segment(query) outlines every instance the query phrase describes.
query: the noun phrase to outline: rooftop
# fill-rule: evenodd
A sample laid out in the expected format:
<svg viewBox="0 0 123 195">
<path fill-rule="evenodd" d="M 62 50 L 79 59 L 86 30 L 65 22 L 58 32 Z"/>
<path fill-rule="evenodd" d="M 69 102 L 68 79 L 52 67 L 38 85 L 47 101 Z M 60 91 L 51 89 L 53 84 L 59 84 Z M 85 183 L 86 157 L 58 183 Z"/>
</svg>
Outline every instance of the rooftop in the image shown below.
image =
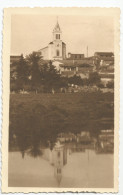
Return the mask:
<svg viewBox="0 0 123 195">
<path fill-rule="evenodd" d="M 75 60 L 71 60 L 68 59 L 64 60 L 58 60 L 56 61 L 60 62 L 64 64 L 60 66 L 73 66 L 71 67 L 82 66 L 80 67 L 84 66 L 82 67 L 88 67 L 93 66 L 93 60 L 91 59 L 87 59 Z"/>
<path fill-rule="evenodd" d="M 112 52 L 95 52 L 94 56 L 95 55 L 103 55 L 110 56 L 114 56 L 114 53 Z"/>
<path fill-rule="evenodd" d="M 38 50 L 39 53 L 42 49 L 45 49 L 49 47 L 47 46 L 45 47 L 44 47 Z"/>
<path fill-rule="evenodd" d="M 53 41 L 49 43 L 49 44 L 53 44 Z M 62 44 L 65 44 L 63 41 Z"/>
</svg>

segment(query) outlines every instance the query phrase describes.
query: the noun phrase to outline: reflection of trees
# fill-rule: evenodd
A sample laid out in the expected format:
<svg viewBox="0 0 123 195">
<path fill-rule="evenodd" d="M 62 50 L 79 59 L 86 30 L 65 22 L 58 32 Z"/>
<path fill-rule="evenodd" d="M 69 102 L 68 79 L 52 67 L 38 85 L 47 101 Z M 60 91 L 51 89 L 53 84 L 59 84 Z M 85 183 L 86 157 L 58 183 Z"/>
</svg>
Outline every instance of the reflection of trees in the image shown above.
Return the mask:
<svg viewBox="0 0 123 195">
<path fill-rule="evenodd" d="M 17 138 L 17 144 L 20 151 L 22 155 L 22 158 L 24 158 L 26 150 L 27 150 L 29 145 L 28 144 L 28 138 L 25 136 L 21 134 L 19 134 Z"/>
<path fill-rule="evenodd" d="M 82 131 L 90 131 L 92 136 L 97 137 L 101 129 L 108 129 L 113 128 L 113 107 L 109 106 L 110 99 L 109 98 L 110 96 L 106 97 L 106 94 L 102 100 L 102 95 L 98 94 L 99 97 L 96 97 L 96 94 L 91 96 L 87 94 L 76 95 L 76 94 L 72 95 L 64 94 L 66 95 L 61 97 L 58 95 L 54 95 L 49 94 L 41 96 L 35 96 L 30 94 L 27 96 L 16 96 L 12 97 L 10 105 L 10 115 L 9 138 L 9 143 L 10 149 L 19 149 L 24 157 L 25 152 L 29 151 L 29 154 L 35 157 L 41 155 L 40 147 L 48 147 L 52 150 L 56 141 L 58 133 L 66 133 L 70 132 L 76 134 Z M 98 98 L 101 102 L 97 101 Z M 20 101 L 19 98 L 23 98 Z"/>
<path fill-rule="evenodd" d="M 57 119 L 60 117 L 56 115 L 58 114 L 54 112 L 49 114 L 46 109 L 46 108 L 41 105 L 37 105 L 34 107 L 32 107 L 32 111 L 31 112 L 27 111 L 24 110 L 22 105 L 16 114 L 16 117 L 14 116 L 11 117 L 10 133 L 10 139 L 11 143 L 14 142 L 13 135 L 14 133 L 16 136 L 16 145 L 17 146 L 13 145 L 18 148 L 22 154 L 23 159 L 26 151 L 28 152 L 28 154 L 34 157 L 41 156 L 42 154 L 41 150 L 41 146 L 46 146 L 47 143 L 52 151 L 52 149 L 56 140 L 58 128 L 58 124 L 59 126 Z M 47 142 L 49 139 L 49 145 Z"/>
<path fill-rule="evenodd" d="M 40 146 L 35 145 L 30 148 L 32 149 L 29 149 L 28 154 L 33 157 L 35 158 L 42 155 L 42 152 L 40 148 L 38 147 Z"/>
</svg>

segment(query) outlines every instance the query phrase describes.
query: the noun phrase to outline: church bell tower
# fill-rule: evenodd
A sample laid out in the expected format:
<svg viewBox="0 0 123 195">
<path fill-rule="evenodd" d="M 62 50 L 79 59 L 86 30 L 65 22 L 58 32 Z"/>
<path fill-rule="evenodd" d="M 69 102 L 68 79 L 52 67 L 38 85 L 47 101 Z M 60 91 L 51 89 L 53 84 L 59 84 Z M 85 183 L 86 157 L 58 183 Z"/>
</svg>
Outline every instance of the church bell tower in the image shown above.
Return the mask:
<svg viewBox="0 0 123 195">
<path fill-rule="evenodd" d="M 60 26 L 58 22 L 58 19 L 54 29 L 53 30 L 53 37 L 54 49 L 55 59 L 63 59 L 63 55 L 62 50 L 63 50 L 62 45 L 62 36 L 61 38 L 62 32 Z"/>
<path fill-rule="evenodd" d="M 48 59 L 53 60 L 62 60 L 66 58 L 66 45 L 62 40 L 62 32 L 60 26 L 58 22 L 58 18 L 57 21 L 52 33 L 53 33 L 53 41 L 49 43 L 48 48 Z"/>
<path fill-rule="evenodd" d="M 59 25 L 58 21 L 58 19 L 54 29 L 53 30 L 53 41 L 60 41 L 61 39 L 62 32 Z"/>
</svg>

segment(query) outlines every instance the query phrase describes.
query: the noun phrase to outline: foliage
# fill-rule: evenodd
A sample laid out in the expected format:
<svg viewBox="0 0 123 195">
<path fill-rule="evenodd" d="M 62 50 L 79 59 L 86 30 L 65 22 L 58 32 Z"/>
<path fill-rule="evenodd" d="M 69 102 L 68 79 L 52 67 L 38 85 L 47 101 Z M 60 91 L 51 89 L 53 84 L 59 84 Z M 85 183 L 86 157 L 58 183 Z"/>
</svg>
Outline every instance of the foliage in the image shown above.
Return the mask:
<svg viewBox="0 0 123 195">
<path fill-rule="evenodd" d="M 56 140 L 58 134 L 62 132 L 67 132 L 78 133 L 85 130 L 90 131 L 92 135 L 97 135 L 100 129 L 107 128 L 113 128 L 113 120 L 114 116 L 113 112 L 114 110 L 112 104 L 114 100 L 113 94 L 109 93 L 103 94 L 100 92 L 87 93 L 71 94 L 63 93 L 65 94 L 37 94 L 36 96 L 33 94 L 29 94 L 25 95 L 21 94 L 12 94 L 10 98 L 10 120 L 9 135 L 10 149 L 12 146 L 14 141 L 13 139 L 13 135 L 16 135 L 17 139 L 16 138 L 17 142 L 15 146 L 19 148 L 23 155 L 24 151 L 29 149 L 29 154 L 35 156 L 40 153 L 40 146 L 42 145 L 46 146 L 48 141 L 53 144 Z"/>
<path fill-rule="evenodd" d="M 107 87 L 110 88 L 114 88 L 114 81 L 111 81 L 107 83 Z"/>
<path fill-rule="evenodd" d="M 10 77 L 10 90 L 16 92 L 21 90 L 24 91 L 35 91 L 36 94 L 45 92 L 46 93 L 65 92 L 70 84 L 72 84 L 80 86 L 91 86 L 95 85 L 101 88 L 105 87 L 101 84 L 101 79 L 98 73 L 99 72 L 90 72 L 89 77 L 90 78 L 84 78 L 84 79 L 79 76 L 75 75 L 71 77 L 62 77 L 56 69 L 55 66 L 52 65 L 52 61 L 44 60 L 43 60 L 41 55 L 37 52 L 33 52 L 27 56 L 24 59 L 23 54 L 18 62 L 14 62 L 11 66 Z M 107 85 L 107 87 L 112 88 L 114 87 L 114 83 L 110 81 Z"/>
<path fill-rule="evenodd" d="M 24 85 L 27 84 L 28 80 L 29 73 L 29 69 L 26 61 L 23 56 L 22 54 L 21 57 L 19 61 L 17 63 L 17 70 L 16 68 L 17 73 L 17 77 L 16 82 L 18 89 L 23 89 Z"/>
<path fill-rule="evenodd" d="M 37 92 L 38 87 L 41 85 L 41 77 L 40 73 L 39 66 L 41 62 L 41 55 L 39 53 L 35 52 L 32 53 L 27 56 L 26 55 L 26 59 L 30 68 L 30 74 L 31 82 L 32 90 L 35 90 Z"/>
<path fill-rule="evenodd" d="M 76 85 L 82 85 L 83 83 L 81 77 L 79 76 L 74 75 L 73 77 L 68 78 L 68 83 Z"/>
<path fill-rule="evenodd" d="M 100 82 L 101 81 L 100 78 L 99 74 L 96 72 L 91 72 L 89 75 L 89 84 L 92 85 L 98 85 Z"/>
<path fill-rule="evenodd" d="M 40 66 L 41 75 L 42 83 L 44 87 L 46 93 L 47 92 L 51 92 L 53 90 L 57 91 L 58 90 L 65 85 L 63 80 L 62 79 L 60 75 L 53 65 L 52 66 L 52 62 L 50 60 L 49 64 L 42 64 L 41 68 Z"/>
<path fill-rule="evenodd" d="M 12 79 L 10 82 L 10 91 L 13 92 L 17 92 L 18 91 L 18 87 L 16 83 L 16 81 L 15 83 Z"/>
<path fill-rule="evenodd" d="M 21 58 L 18 62 L 12 64 L 11 77 L 11 85 L 10 87 L 11 91 L 21 91 L 19 90 L 35 91 L 36 93 L 41 92 L 45 92 L 60 91 L 58 90 L 62 87 L 67 87 L 67 83 L 65 79 L 61 77 L 61 76 L 59 73 L 52 64 L 52 62 L 51 61 L 47 61 L 47 62 L 43 60 L 42 59 L 41 55 L 37 52 L 34 52 L 30 54 L 24 59 L 22 55 Z"/>
<path fill-rule="evenodd" d="M 97 86 L 100 88 L 104 88 L 104 84 L 100 82 Z"/>
</svg>

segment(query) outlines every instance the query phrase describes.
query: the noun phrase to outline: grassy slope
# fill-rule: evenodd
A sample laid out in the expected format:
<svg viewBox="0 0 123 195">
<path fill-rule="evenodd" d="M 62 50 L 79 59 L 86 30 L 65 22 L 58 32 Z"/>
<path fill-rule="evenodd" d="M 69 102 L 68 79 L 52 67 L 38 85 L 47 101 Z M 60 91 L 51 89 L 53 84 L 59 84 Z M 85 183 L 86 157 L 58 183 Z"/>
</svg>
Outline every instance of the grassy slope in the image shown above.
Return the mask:
<svg viewBox="0 0 123 195">
<path fill-rule="evenodd" d="M 12 114 L 14 114 L 15 118 L 17 113 L 20 109 L 22 112 L 29 112 L 27 113 L 33 112 L 34 109 L 42 118 L 44 114 L 45 115 L 47 119 L 47 121 L 54 116 L 59 123 L 59 127 L 60 126 L 62 122 L 66 124 L 66 129 L 68 125 L 69 131 L 74 125 L 78 130 L 90 128 L 99 122 L 98 123 L 99 129 L 104 128 L 112 128 L 113 126 L 113 114 L 114 116 L 113 109 L 113 94 L 110 93 L 104 94 L 96 92 L 97 93 L 87 93 L 79 94 L 81 93 L 69 94 L 36 94 L 38 95 L 32 94 L 14 94 L 10 96 L 10 121 Z M 62 119 L 60 123 L 59 119 Z"/>
</svg>

